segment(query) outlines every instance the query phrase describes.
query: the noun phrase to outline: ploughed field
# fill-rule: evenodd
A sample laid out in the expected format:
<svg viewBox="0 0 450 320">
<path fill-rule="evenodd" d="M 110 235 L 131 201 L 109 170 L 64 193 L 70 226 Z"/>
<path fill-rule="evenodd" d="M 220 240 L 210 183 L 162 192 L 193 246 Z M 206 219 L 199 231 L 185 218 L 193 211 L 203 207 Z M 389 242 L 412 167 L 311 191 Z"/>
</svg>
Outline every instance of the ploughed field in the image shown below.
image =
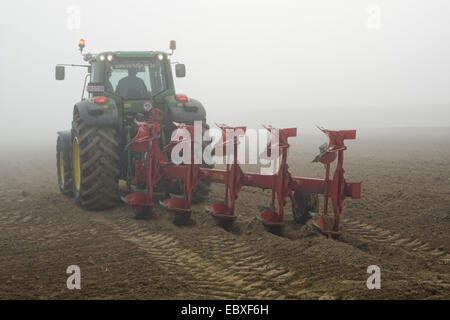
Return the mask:
<svg viewBox="0 0 450 320">
<path fill-rule="evenodd" d="M 76 207 L 72 199 L 60 195 L 57 188 L 55 146 L 51 143 L 39 146 L 2 147 L 0 161 L 0 299 L 108 299 L 359 299 L 450 299 L 450 129 L 367 129 L 358 131 L 358 139 L 347 143 L 344 165 L 347 181 L 362 181 L 361 200 L 346 199 L 344 209 L 344 236 L 339 240 L 328 239 L 317 232 L 309 221 L 305 226 L 294 225 L 288 202 L 285 215 L 286 229 L 282 237 L 268 233 L 256 218 L 258 204 L 268 204 L 270 192 L 245 187 L 237 200 L 237 227 L 235 232 L 227 232 L 216 225 L 204 209 L 208 203 L 196 205 L 193 215 L 197 225 L 188 227 L 178 227 L 172 224 L 173 215 L 158 205 L 159 220 L 133 220 L 134 213 L 125 205 L 105 212 L 85 212 Z M 323 177 L 322 165 L 310 163 L 324 139 L 320 134 L 300 136 L 293 140 L 288 160 L 291 172 L 300 176 Z M 372 264 L 381 268 L 381 290 L 369 290 L 366 285 L 367 269 Z M 81 290 L 67 290 L 68 265 L 78 265 L 81 269 Z M 222 199 L 223 186 L 214 184 L 210 199 Z"/>
</svg>

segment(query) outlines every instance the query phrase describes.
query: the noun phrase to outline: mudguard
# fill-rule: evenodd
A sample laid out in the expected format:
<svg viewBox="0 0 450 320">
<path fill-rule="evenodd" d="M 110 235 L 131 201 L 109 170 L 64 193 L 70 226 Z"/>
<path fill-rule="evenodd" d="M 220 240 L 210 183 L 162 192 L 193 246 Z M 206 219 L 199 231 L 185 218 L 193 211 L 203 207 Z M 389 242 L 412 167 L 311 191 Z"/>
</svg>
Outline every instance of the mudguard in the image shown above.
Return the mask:
<svg viewBox="0 0 450 320">
<path fill-rule="evenodd" d="M 189 122 L 197 120 L 202 120 L 206 119 L 206 113 L 205 109 L 201 103 L 197 100 L 190 98 L 188 102 L 184 103 L 183 107 L 173 106 L 169 107 L 171 114 L 171 120 L 177 122 Z"/>
<path fill-rule="evenodd" d="M 118 110 L 113 99 L 109 99 L 107 104 L 101 105 L 94 103 L 92 99 L 84 100 L 77 103 L 74 108 L 74 114 L 77 110 L 81 118 L 87 125 L 94 126 L 98 126 L 117 125 L 119 122 L 119 117 Z"/>
<path fill-rule="evenodd" d="M 70 161 L 68 162 L 71 163 L 72 153 L 72 137 L 70 129 L 65 131 L 58 131 L 57 134 L 60 138 L 62 150 L 64 157 L 68 158 L 64 160 Z"/>
</svg>

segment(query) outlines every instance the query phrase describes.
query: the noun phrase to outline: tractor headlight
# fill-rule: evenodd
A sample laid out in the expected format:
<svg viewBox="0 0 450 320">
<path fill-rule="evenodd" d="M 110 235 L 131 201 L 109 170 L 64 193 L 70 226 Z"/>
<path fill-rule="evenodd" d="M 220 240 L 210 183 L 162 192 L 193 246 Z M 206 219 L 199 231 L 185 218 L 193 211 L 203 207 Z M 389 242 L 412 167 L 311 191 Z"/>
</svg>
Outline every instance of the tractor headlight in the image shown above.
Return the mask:
<svg viewBox="0 0 450 320">
<path fill-rule="evenodd" d="M 158 54 L 158 56 L 157 56 L 159 60 L 163 60 L 164 59 L 164 55 L 162 54 Z"/>
<path fill-rule="evenodd" d="M 103 62 L 104 61 L 106 57 L 104 55 L 100 55 L 99 58 L 99 60 Z"/>
<path fill-rule="evenodd" d="M 112 54 L 108 54 L 107 57 L 107 59 L 110 63 L 114 58 L 114 56 Z"/>
</svg>

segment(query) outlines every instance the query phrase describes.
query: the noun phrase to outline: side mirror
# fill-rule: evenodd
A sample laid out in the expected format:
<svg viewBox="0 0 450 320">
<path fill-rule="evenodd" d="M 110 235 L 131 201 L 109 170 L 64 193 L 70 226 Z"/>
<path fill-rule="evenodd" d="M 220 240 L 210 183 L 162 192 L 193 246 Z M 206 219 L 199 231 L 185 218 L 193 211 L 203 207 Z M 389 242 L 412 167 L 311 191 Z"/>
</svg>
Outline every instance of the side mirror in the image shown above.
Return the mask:
<svg viewBox="0 0 450 320">
<path fill-rule="evenodd" d="M 175 68 L 176 77 L 185 77 L 186 73 L 186 69 L 184 64 L 177 64 L 176 63 Z"/>
<path fill-rule="evenodd" d="M 63 66 L 56 66 L 55 71 L 55 79 L 58 80 L 64 80 L 65 78 L 65 67 Z"/>
</svg>

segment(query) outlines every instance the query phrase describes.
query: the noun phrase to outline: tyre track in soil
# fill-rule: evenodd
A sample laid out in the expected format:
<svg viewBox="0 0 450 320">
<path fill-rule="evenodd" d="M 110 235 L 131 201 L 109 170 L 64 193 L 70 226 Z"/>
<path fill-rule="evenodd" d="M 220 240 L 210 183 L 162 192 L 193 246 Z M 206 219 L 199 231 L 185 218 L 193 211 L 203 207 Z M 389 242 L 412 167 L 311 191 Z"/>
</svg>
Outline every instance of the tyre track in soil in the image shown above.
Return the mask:
<svg viewBox="0 0 450 320">
<path fill-rule="evenodd" d="M 354 237 L 399 249 L 402 249 L 410 253 L 424 255 L 429 258 L 438 260 L 445 264 L 450 263 L 450 254 L 444 250 L 440 250 L 428 243 L 414 237 L 405 237 L 398 233 L 378 227 L 363 223 L 355 219 L 344 218 L 342 221 L 344 228 L 344 233 Z M 270 200 L 270 194 L 265 193 L 261 193 L 261 196 L 266 197 Z M 253 194 L 253 191 L 242 189 L 241 192 Z M 352 242 L 346 242 L 348 243 L 352 245 Z"/>
<path fill-rule="evenodd" d="M 275 241 L 278 250 L 266 252 L 261 248 L 261 244 L 267 245 L 268 235 L 263 229 L 264 236 L 259 235 L 251 242 L 239 236 L 224 232 L 221 228 L 215 226 L 207 232 L 190 230 L 184 234 L 156 233 L 150 230 L 148 225 L 132 219 L 129 215 L 121 216 L 120 220 L 94 215 L 77 215 L 78 209 L 72 207 L 72 199 L 61 198 L 57 200 L 50 198 L 49 205 L 60 213 L 56 216 L 44 216 L 25 211 L 13 211 L 7 215 L 1 216 L 2 225 L 8 224 L 12 227 L 26 225 L 30 227 L 41 224 L 53 226 L 56 221 L 58 228 L 53 228 L 40 236 L 39 240 L 42 246 L 54 247 L 54 239 L 62 239 L 71 238 L 70 225 L 84 217 L 88 220 L 95 220 L 111 227 L 124 239 L 131 242 L 151 255 L 166 269 L 183 281 L 192 289 L 192 298 L 235 298 L 274 299 L 308 297 L 320 297 L 321 293 L 315 293 L 317 290 L 304 285 L 319 278 L 333 278 L 333 265 L 321 263 L 314 255 L 302 255 L 301 265 L 292 254 L 298 249 L 294 243 L 286 247 L 284 243 L 278 243 L 282 238 L 270 235 Z M 245 201 L 241 206 L 239 212 L 251 212 L 253 217 L 255 210 L 254 205 Z M 196 218 L 211 221 L 211 216 L 195 212 Z M 96 226 L 87 227 L 87 231 L 96 233 Z"/>
<path fill-rule="evenodd" d="M 125 216 L 121 215 L 119 220 L 90 214 L 89 220 L 94 220 L 110 227 L 125 240 L 129 241 L 153 256 L 161 266 L 182 281 L 186 281 L 194 299 L 209 298 L 225 299 L 235 298 L 276 299 L 288 298 L 297 299 L 301 297 L 320 297 L 323 291 L 311 285 L 317 281 L 329 282 L 336 281 L 336 265 L 321 262 L 313 253 L 299 251 L 298 244 L 283 238 L 273 236 L 274 245 L 281 250 L 266 252 L 252 248 L 255 243 L 260 245 L 268 240 L 267 236 L 257 235 L 252 244 L 241 237 L 236 237 L 229 233 L 224 233 L 218 226 L 209 231 L 214 234 L 197 233 L 190 230 L 184 234 L 176 234 L 156 232 L 149 229 L 149 225 L 132 219 L 129 215 Z M 41 243 L 50 245 L 55 237 L 60 238 L 71 237 L 63 231 L 64 225 L 73 223 L 73 219 L 67 216 L 67 205 L 71 200 L 65 199 L 61 201 L 51 201 L 51 206 L 56 208 L 58 212 L 65 212 L 62 222 L 58 219 L 59 228 L 43 236 Z M 35 219 L 42 220 L 38 215 L 17 216 L 25 213 L 17 213 L 6 219 L 9 223 L 15 223 L 29 217 L 27 225 L 34 224 Z M 246 201 L 240 208 L 238 213 L 254 212 L 254 204 Z M 355 271 L 348 270 L 343 280 L 349 284 L 353 281 L 348 275 Z M 195 212 L 197 219 L 211 218 Z M 51 223 L 55 218 L 47 216 L 45 223 Z M 301 262 L 300 264 L 297 252 L 301 252 Z M 283 262 L 283 266 L 274 263 L 273 261 Z M 94 227 L 91 231 L 96 232 Z"/>
<path fill-rule="evenodd" d="M 80 232 L 71 230 L 71 227 L 74 222 L 73 218 L 67 215 L 68 211 L 73 211 L 77 209 L 69 209 L 73 204 L 71 200 L 64 198 L 63 202 L 60 199 L 56 200 L 49 198 L 47 210 L 39 207 L 37 210 L 33 210 L 33 203 L 38 203 L 34 197 L 29 196 L 23 199 L 17 200 L 21 207 L 16 208 L 12 208 L 8 211 L 3 212 L 0 216 L 0 226 L 11 231 L 15 229 L 20 234 L 31 239 L 42 231 L 41 226 L 44 225 L 48 227 L 46 231 L 40 235 L 38 239 L 40 246 L 55 246 L 55 239 L 62 240 L 70 239 L 77 236 Z M 94 227 L 83 229 L 87 232 L 95 234 L 97 231 Z M 48 210 L 53 213 L 49 215 L 42 215 L 37 212 L 46 212 Z M 54 210 L 49 210 L 48 208 L 53 208 Z M 58 215 L 53 215 L 56 211 Z M 80 223 L 78 219 L 75 222 Z"/>
<path fill-rule="evenodd" d="M 222 231 L 219 227 L 197 232 L 180 232 L 152 231 L 147 223 L 122 216 L 119 220 L 100 217 L 93 218 L 111 227 L 125 240 L 132 242 L 155 258 L 161 266 L 175 276 L 182 279 L 191 289 L 192 298 L 243 299 L 279 299 L 318 298 L 322 296 L 345 296 L 341 289 L 330 288 L 330 283 L 341 283 L 351 290 L 361 281 L 355 276 L 363 267 L 357 263 L 351 266 L 338 260 L 339 254 L 331 253 L 333 263 L 318 257 L 317 251 L 310 251 L 306 246 L 299 247 L 299 242 L 271 235 L 262 230 L 264 235 L 256 233 L 256 237 L 247 238 Z M 365 224 L 355 220 L 344 219 L 345 232 L 351 236 L 381 245 L 404 250 L 410 255 L 425 258 L 444 260 L 448 258 L 447 254 L 420 240 L 406 238 L 394 232 Z M 257 211 L 253 202 L 247 202 L 245 198 L 238 202 L 237 213 L 246 224 L 258 223 L 253 217 Z M 414 277 L 385 263 L 384 269 L 400 282 L 412 283 Z M 423 275 L 420 286 L 427 285 L 431 290 L 446 290 L 445 280 L 436 280 L 428 275 Z M 254 190 L 244 190 L 253 198 L 270 199 L 270 194 L 264 192 L 255 198 Z M 345 245 L 349 245 L 370 256 L 371 253 L 361 249 L 356 242 L 344 240 Z M 197 220 L 211 219 L 208 215 L 193 212 Z M 406 291 L 414 294 L 417 285 L 413 283 L 405 287 Z M 270 246 L 267 251 L 260 247 L 263 242 L 265 247 Z M 397 295 L 396 290 L 392 291 L 383 293 Z M 356 290 L 352 295 L 360 295 Z M 423 272 L 416 270 L 417 275 Z"/>
<path fill-rule="evenodd" d="M 365 295 L 365 280 L 360 277 L 361 271 L 367 267 L 366 260 L 370 255 L 359 250 L 355 252 L 353 246 L 318 236 L 312 241 L 324 243 L 331 241 L 338 247 L 324 256 L 322 251 L 324 247 L 308 248 L 307 242 L 299 246 L 299 242 L 272 235 L 263 230 L 263 234 L 257 234 L 249 239 L 240 235 L 224 232 L 220 227 L 213 227 L 209 230 L 201 229 L 185 229 L 181 232 L 173 233 L 169 230 L 155 230 L 159 226 L 152 226 L 153 221 L 140 221 L 121 215 L 118 219 L 111 219 L 107 216 L 94 216 L 90 219 L 108 227 L 122 239 L 130 242 L 150 255 L 169 275 L 177 278 L 190 288 L 189 297 L 194 299 L 293 299 L 361 297 Z M 385 265 L 383 270 L 389 273 L 400 283 L 407 281 L 408 276 Z M 395 288 L 382 291 L 387 297 L 399 294 Z M 346 248 L 347 252 L 344 256 L 351 257 L 351 264 L 346 260 L 341 260 L 342 248 Z M 195 212 L 197 218 L 201 221 L 200 213 Z M 433 282 L 430 287 L 436 288 L 437 284 Z M 261 249 L 263 243 L 265 248 Z"/>
<path fill-rule="evenodd" d="M 320 263 L 320 255 L 312 256 L 307 249 L 299 253 L 303 263 L 295 262 L 295 255 L 286 254 L 286 252 L 292 253 L 298 250 L 298 241 L 280 243 L 280 251 L 271 252 L 271 257 L 277 261 L 282 260 L 293 265 L 298 273 L 304 276 L 302 287 L 313 289 L 320 287 L 320 283 L 314 283 L 327 279 L 322 285 L 331 287 L 332 282 L 344 284 L 349 284 L 353 282 L 357 286 L 358 280 L 355 276 L 359 271 L 360 266 L 356 267 L 358 251 L 370 256 L 369 261 L 379 261 L 383 266 L 383 273 L 388 275 L 388 281 L 395 281 L 389 284 L 389 289 L 385 288 L 378 298 L 395 296 L 414 297 L 420 292 L 429 292 L 430 296 L 439 293 L 445 296 L 449 289 L 448 279 L 445 265 L 449 264 L 449 255 L 446 251 L 437 249 L 430 244 L 418 239 L 408 238 L 392 231 L 368 225 L 352 219 L 343 219 L 344 231 L 344 236 L 340 241 L 336 241 L 336 247 L 339 242 L 350 246 L 358 250 L 355 254 L 355 260 L 349 265 L 339 261 L 339 254 L 334 258 L 335 251 L 329 252 L 329 259 L 334 262 Z M 395 262 L 391 261 L 391 253 L 399 250 L 403 250 L 402 258 Z M 270 193 L 260 193 L 257 198 L 270 200 Z M 374 244 L 373 250 L 359 244 L 367 241 Z M 243 193 L 249 194 L 252 198 L 256 198 L 253 190 L 242 189 Z M 338 288 L 332 291 L 339 297 L 347 296 Z M 357 291 L 348 296 L 359 296 L 364 293 Z M 254 205 L 243 205 L 254 212 Z M 417 261 L 427 261 L 427 266 L 422 265 Z M 401 260 L 402 267 L 398 268 L 397 262 Z M 379 246 L 386 248 L 388 250 L 378 250 Z M 408 269 L 412 264 L 416 265 L 412 269 Z M 431 262 L 437 262 L 437 265 L 429 264 Z M 304 268 L 309 264 L 311 268 Z M 349 291 L 355 289 L 350 286 Z M 302 229 L 309 227 L 304 225 Z M 288 221 L 285 222 L 288 228 Z M 307 240 L 304 237 L 301 241 Z M 297 235 L 295 239 L 299 239 Z"/>
<path fill-rule="evenodd" d="M 243 233 L 249 233 L 249 237 L 240 235 L 233 240 L 238 244 L 252 247 L 269 260 L 276 262 L 292 272 L 289 284 L 284 286 L 286 298 L 291 299 L 316 299 L 322 297 L 329 298 L 333 296 L 323 292 L 336 291 L 330 286 L 321 284 L 324 280 L 330 283 L 339 282 L 341 277 L 352 281 L 361 269 L 356 264 L 349 266 L 335 259 L 333 263 L 320 258 L 323 252 L 319 252 L 315 249 L 310 250 L 306 237 L 315 237 L 315 240 L 327 240 L 315 231 L 307 227 L 308 231 L 303 231 L 299 239 L 297 234 L 292 237 L 292 232 L 297 233 L 299 228 L 289 231 L 290 237 L 280 237 L 272 234 L 265 230 L 260 221 L 255 218 L 259 212 L 257 208 L 257 204 L 268 205 L 271 198 L 271 193 L 253 188 L 244 188 L 240 190 L 250 197 L 240 196 L 236 203 L 236 224 Z M 267 278 L 265 285 L 261 283 L 261 289 L 265 286 L 279 287 L 279 284 Z M 233 266 L 233 261 L 240 261 L 231 255 L 231 268 L 239 269 L 246 266 L 237 263 Z M 221 191 L 216 189 L 212 191 L 212 196 L 220 197 Z M 342 267 L 343 272 L 336 272 L 336 263 Z M 268 272 L 260 267 L 257 271 L 261 273 Z M 223 250 L 227 250 L 227 243 L 222 243 Z M 209 250 L 206 244 L 204 249 Z M 335 257 L 335 252 L 330 255 Z"/>
<path fill-rule="evenodd" d="M 296 271 L 297 276 L 293 285 L 295 294 L 286 298 L 295 299 L 332 299 L 377 298 L 381 299 L 396 296 L 402 296 L 402 289 L 397 288 L 397 284 L 403 286 L 408 280 L 408 274 L 401 270 L 394 269 L 392 265 L 383 263 L 383 272 L 388 275 L 388 281 L 394 281 L 382 292 L 367 292 L 365 274 L 368 265 L 372 264 L 376 256 L 353 245 L 322 236 L 310 223 L 302 226 L 294 223 L 287 218 L 284 237 L 275 236 L 264 230 L 260 237 L 250 240 L 256 247 L 264 242 L 267 249 L 264 253 L 273 260 L 281 263 L 292 270 Z M 248 201 L 243 197 L 237 206 L 237 215 L 244 220 L 248 220 L 249 216 L 246 212 L 250 212 L 250 217 L 258 212 L 253 202 L 257 200 L 261 203 L 270 198 L 270 193 L 258 194 L 253 190 L 245 190 L 251 197 L 252 201 Z M 262 225 L 255 218 L 253 224 Z"/>
<path fill-rule="evenodd" d="M 129 217 L 114 221 L 101 217 L 92 218 L 110 227 L 114 230 L 125 240 L 132 242 L 151 255 L 172 274 L 184 274 L 183 278 L 192 286 L 192 298 L 242 299 L 246 298 L 263 299 L 282 299 L 293 293 L 292 286 L 296 286 L 297 273 L 281 265 L 274 263 L 261 252 L 245 245 L 228 234 L 203 235 L 200 239 L 198 233 L 172 234 L 151 231 L 147 224 L 134 220 Z M 278 286 L 268 285 L 274 283 Z"/>
<path fill-rule="evenodd" d="M 195 210 L 194 215 L 201 226 L 174 233 L 169 230 L 162 230 L 151 222 L 138 221 L 121 215 L 118 220 L 107 216 L 97 216 L 92 218 L 108 226 L 124 240 L 131 242 L 151 255 L 165 269 L 182 280 L 189 287 L 192 298 L 243 299 L 306 299 L 331 298 L 363 296 L 365 290 L 365 280 L 361 278 L 361 271 L 367 267 L 366 261 L 370 259 L 370 254 L 358 250 L 355 255 L 362 260 L 349 264 L 348 259 L 355 259 L 354 247 L 341 242 L 326 239 L 310 228 L 306 233 L 313 238 L 294 241 L 268 233 L 255 218 L 249 222 L 247 211 L 252 216 L 255 211 L 253 203 L 246 201 L 239 204 L 237 214 L 246 217 L 247 222 L 240 225 L 244 232 L 238 235 L 224 231 L 213 224 L 210 216 L 201 211 Z M 386 266 L 385 270 L 396 275 L 398 279 L 405 279 L 404 274 Z M 340 248 L 327 253 L 323 253 L 330 244 L 329 240 Z M 318 242 L 323 245 L 309 247 Z M 205 220 L 209 221 L 204 229 Z"/>
<path fill-rule="evenodd" d="M 404 250 L 410 254 L 438 261 L 441 263 L 446 264 L 450 263 L 450 254 L 445 250 L 434 247 L 433 245 L 416 237 L 406 237 L 399 233 L 376 226 L 365 223 L 353 218 L 352 219 L 344 218 L 343 223 L 345 232 L 352 236 L 381 245 L 385 245 L 394 248 Z M 386 205 L 375 197 L 370 197 L 370 201 L 374 203 L 375 207 L 380 208 L 387 211 Z M 400 197 L 408 201 L 410 200 L 405 194 Z"/>
<path fill-rule="evenodd" d="M 412 254 L 416 254 L 441 261 L 447 265 L 450 261 L 450 255 L 444 250 L 440 250 L 432 246 L 428 243 L 420 240 L 414 237 L 407 238 L 397 233 L 383 229 L 383 228 L 370 225 L 354 219 L 351 220 L 347 219 L 343 219 L 345 233 L 347 233 L 352 236 L 383 245 L 385 245 L 404 250 Z"/>
</svg>

